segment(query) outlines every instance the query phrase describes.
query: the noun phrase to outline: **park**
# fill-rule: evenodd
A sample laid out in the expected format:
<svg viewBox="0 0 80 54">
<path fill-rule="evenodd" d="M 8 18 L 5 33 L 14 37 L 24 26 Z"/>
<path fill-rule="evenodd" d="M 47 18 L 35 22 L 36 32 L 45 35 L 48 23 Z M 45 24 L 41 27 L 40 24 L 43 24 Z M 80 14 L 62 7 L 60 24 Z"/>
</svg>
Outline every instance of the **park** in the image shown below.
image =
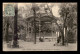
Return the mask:
<svg viewBox="0 0 80 54">
<path fill-rule="evenodd" d="M 77 51 L 77 3 L 3 3 L 3 51 Z"/>
</svg>

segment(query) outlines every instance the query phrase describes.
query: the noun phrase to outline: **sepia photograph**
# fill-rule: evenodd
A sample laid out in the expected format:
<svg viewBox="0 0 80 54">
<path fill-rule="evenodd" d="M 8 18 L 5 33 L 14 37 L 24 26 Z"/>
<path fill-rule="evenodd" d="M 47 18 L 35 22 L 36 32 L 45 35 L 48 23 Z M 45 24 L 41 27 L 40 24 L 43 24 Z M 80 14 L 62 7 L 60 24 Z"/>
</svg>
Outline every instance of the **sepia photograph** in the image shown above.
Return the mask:
<svg viewBox="0 0 80 54">
<path fill-rule="evenodd" d="M 71 3 L 73 2 L 69 2 L 59 3 L 55 2 L 49 3 L 51 2 L 40 3 L 34 2 L 36 3 L 29 2 L 31 3 L 24 2 L 26 3 L 18 3 L 3 2 L 2 7 L 3 8 L 2 11 L 3 14 L 1 15 L 3 16 L 2 21 L 2 26 L 3 24 L 2 28 L 3 32 L 1 33 L 3 34 L 2 39 L 2 45 L 3 51 L 77 51 L 77 43 L 78 45 L 77 36 L 77 2 Z"/>
</svg>

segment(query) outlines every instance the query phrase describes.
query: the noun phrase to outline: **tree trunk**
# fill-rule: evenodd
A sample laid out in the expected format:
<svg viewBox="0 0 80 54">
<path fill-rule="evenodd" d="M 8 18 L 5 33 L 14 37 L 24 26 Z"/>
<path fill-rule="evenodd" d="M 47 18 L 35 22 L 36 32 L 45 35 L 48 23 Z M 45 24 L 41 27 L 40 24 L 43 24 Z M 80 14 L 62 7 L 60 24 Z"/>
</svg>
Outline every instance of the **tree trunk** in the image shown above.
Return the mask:
<svg viewBox="0 0 80 54">
<path fill-rule="evenodd" d="M 9 23 L 7 19 L 7 23 L 6 34 L 6 40 L 7 44 L 9 41 L 9 37 L 8 36 L 10 35 L 8 35 Z"/>
<path fill-rule="evenodd" d="M 18 6 L 16 4 L 15 8 L 15 12 L 14 21 L 14 33 L 13 42 L 13 46 L 14 48 L 19 47 L 18 44 L 18 40 L 17 29 L 17 22 L 18 10 Z"/>
</svg>

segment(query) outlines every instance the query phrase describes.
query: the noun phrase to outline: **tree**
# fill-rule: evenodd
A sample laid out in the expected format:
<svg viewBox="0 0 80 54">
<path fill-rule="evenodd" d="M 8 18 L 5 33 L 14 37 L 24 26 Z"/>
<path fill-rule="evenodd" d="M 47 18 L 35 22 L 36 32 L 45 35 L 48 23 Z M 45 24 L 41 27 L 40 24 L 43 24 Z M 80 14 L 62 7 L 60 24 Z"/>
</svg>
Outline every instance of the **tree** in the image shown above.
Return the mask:
<svg viewBox="0 0 80 54">
<path fill-rule="evenodd" d="M 72 31 L 74 31 L 72 29 L 75 23 L 76 25 L 77 23 L 77 4 L 75 3 L 64 3 L 62 4 L 61 4 L 60 8 L 59 13 L 61 17 L 62 19 L 63 17 L 63 28 L 65 28 L 66 32 L 66 37 L 68 36 L 71 37 L 69 36 L 74 36 Z M 67 29 L 68 29 L 72 32 L 67 33 Z M 68 34 L 71 33 L 71 35 Z M 74 19 L 75 19 L 75 20 L 74 21 Z M 64 39 L 64 38 L 63 37 L 63 39 Z M 70 37 L 70 39 L 71 39 L 71 38 Z"/>
<path fill-rule="evenodd" d="M 17 28 L 17 24 L 18 12 L 18 7 L 16 3 L 15 5 L 14 9 L 15 7 L 15 11 L 14 22 L 14 32 L 13 43 L 12 47 L 14 48 L 19 47 L 18 43 L 18 39 Z"/>
</svg>

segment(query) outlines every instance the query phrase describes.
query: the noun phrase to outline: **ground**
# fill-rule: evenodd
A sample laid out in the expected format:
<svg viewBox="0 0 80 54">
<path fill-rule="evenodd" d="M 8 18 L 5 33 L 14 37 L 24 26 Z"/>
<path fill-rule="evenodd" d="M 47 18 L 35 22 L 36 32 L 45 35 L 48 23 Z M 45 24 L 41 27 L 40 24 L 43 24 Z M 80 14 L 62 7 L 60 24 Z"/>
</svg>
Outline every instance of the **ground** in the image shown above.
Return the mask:
<svg viewBox="0 0 80 54">
<path fill-rule="evenodd" d="M 3 44 L 3 51 L 77 51 L 77 43 L 69 43 L 69 45 L 67 46 L 54 46 L 54 43 L 56 42 L 37 42 L 35 45 L 34 42 L 26 42 L 22 40 L 19 40 L 19 46 L 21 47 L 17 48 L 8 48 L 5 42 Z"/>
</svg>

